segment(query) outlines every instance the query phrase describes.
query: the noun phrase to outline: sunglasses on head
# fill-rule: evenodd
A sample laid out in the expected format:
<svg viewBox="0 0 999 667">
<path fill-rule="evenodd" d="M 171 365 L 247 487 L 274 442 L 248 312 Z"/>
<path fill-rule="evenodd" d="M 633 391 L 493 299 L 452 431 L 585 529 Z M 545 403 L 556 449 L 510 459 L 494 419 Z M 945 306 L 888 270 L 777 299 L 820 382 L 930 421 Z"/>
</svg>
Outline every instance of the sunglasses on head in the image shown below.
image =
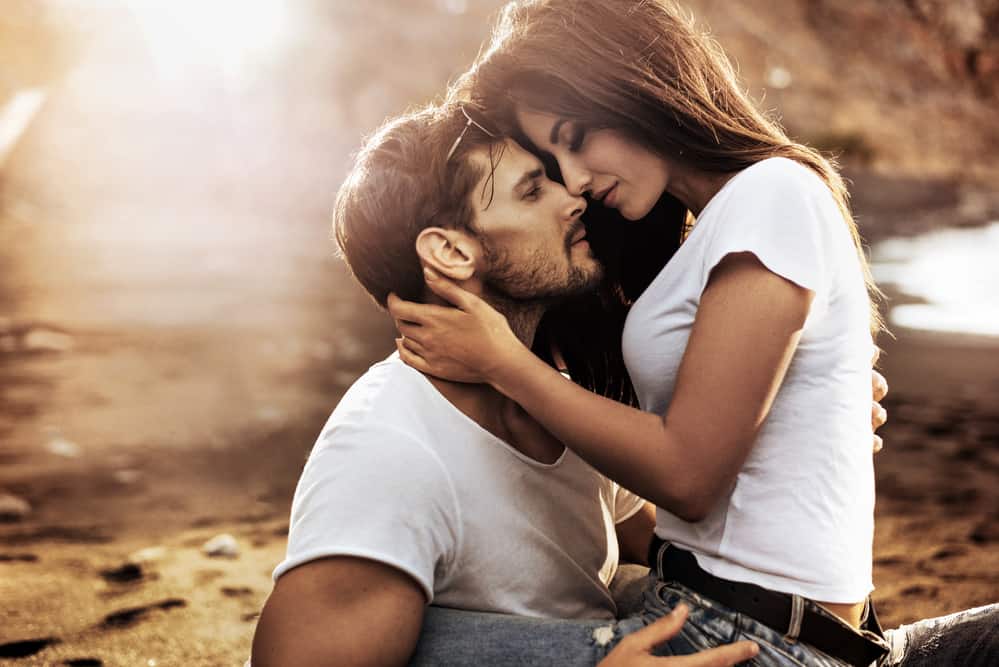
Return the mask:
<svg viewBox="0 0 999 667">
<path fill-rule="evenodd" d="M 451 146 L 444 160 L 449 161 L 459 146 L 462 140 L 468 131 L 469 127 L 473 126 L 491 138 L 500 138 L 500 133 L 491 122 L 487 120 L 481 111 L 472 105 L 468 104 L 460 104 L 459 108 L 467 121 L 464 125 L 460 133 Z"/>
</svg>

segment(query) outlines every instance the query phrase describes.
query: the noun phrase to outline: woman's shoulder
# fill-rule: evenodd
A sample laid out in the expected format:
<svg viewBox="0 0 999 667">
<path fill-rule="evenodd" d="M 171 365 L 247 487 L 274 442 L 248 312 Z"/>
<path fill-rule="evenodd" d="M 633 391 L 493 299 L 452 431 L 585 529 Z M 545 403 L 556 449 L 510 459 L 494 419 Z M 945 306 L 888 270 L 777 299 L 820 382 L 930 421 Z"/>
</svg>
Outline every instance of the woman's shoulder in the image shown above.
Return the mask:
<svg viewBox="0 0 999 667">
<path fill-rule="evenodd" d="M 776 188 L 787 187 L 821 188 L 823 190 L 829 190 L 816 172 L 807 166 L 790 158 L 780 157 L 771 157 L 751 165 L 740 172 L 737 177 L 747 186 L 754 187 L 765 185 Z"/>
<path fill-rule="evenodd" d="M 753 164 L 739 172 L 723 188 L 728 191 L 726 209 L 736 208 L 741 211 L 758 209 L 765 210 L 775 209 L 782 210 L 804 207 L 810 209 L 816 206 L 822 209 L 838 210 L 831 190 L 817 173 L 807 166 L 792 159 L 781 157 L 772 157 Z"/>
</svg>

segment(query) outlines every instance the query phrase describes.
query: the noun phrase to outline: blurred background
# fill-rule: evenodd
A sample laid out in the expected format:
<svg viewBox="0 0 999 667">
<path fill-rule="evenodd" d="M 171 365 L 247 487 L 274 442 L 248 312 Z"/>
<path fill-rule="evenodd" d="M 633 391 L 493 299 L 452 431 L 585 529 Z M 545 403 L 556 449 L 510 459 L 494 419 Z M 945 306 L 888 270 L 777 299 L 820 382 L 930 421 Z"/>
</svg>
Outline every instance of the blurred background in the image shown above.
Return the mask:
<svg viewBox="0 0 999 667">
<path fill-rule="evenodd" d="M 473 59 L 501 2 L 494 0 L 250 0 L 2 0 L 0 7 L 0 662 L 21 665 L 236 665 L 248 654 L 257 610 L 270 589 L 269 572 L 283 555 L 290 496 L 313 439 L 345 388 L 370 364 L 393 349 L 391 323 L 351 281 L 329 238 L 331 203 L 361 139 L 387 117 L 437 96 Z M 889 625 L 999 599 L 999 300 L 999 6 L 997 0 L 687 0 L 688 5 L 730 53 L 753 97 L 780 116 L 794 137 L 838 156 L 851 183 L 856 214 L 891 307 L 881 366 L 891 385 L 885 452 L 878 456 L 877 599 Z"/>
</svg>

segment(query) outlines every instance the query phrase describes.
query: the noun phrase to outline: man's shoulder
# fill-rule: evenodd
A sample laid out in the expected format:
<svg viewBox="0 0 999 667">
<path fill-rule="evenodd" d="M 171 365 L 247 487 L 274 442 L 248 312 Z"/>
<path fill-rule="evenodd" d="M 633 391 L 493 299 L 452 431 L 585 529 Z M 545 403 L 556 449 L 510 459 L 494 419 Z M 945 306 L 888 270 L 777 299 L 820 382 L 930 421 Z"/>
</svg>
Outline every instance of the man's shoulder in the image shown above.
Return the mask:
<svg viewBox="0 0 999 667">
<path fill-rule="evenodd" d="M 381 457 L 388 455 L 424 458 L 434 449 L 435 433 L 446 427 L 446 406 L 442 406 L 434 388 L 420 373 L 405 365 L 395 354 L 373 365 L 350 386 L 329 417 L 318 438 L 313 454 L 328 450 L 359 455 L 366 453 Z"/>
<path fill-rule="evenodd" d="M 428 388 L 433 388 L 418 372 L 407 366 L 399 359 L 396 353 L 371 366 L 350 385 L 332 412 L 327 428 L 331 423 L 367 421 L 373 426 L 392 423 L 393 418 L 406 414 L 404 407 L 428 402 Z"/>
</svg>

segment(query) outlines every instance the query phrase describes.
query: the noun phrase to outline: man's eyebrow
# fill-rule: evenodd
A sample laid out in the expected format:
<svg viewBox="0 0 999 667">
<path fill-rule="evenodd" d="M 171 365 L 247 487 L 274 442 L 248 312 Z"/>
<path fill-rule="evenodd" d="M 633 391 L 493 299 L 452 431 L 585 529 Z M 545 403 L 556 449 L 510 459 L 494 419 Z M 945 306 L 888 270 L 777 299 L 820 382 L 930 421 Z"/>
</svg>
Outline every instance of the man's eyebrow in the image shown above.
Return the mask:
<svg viewBox="0 0 999 667">
<path fill-rule="evenodd" d="M 527 184 L 543 176 L 544 172 L 543 168 L 538 167 L 531 171 L 526 172 L 522 175 L 513 188 L 515 192 L 520 190 Z"/>
<path fill-rule="evenodd" d="M 559 119 L 553 126 L 550 132 L 549 140 L 552 145 L 557 145 L 559 132 L 563 124 L 567 122 L 567 119 Z"/>
</svg>

